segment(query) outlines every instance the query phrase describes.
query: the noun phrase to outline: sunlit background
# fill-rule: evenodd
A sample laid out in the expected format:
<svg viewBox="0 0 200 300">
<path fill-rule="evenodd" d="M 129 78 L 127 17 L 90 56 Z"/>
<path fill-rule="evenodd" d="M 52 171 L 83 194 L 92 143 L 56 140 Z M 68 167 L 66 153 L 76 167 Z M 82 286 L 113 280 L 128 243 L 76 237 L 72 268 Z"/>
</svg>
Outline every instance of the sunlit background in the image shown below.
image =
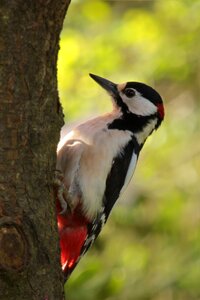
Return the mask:
<svg viewBox="0 0 200 300">
<path fill-rule="evenodd" d="M 111 106 L 109 98 L 103 90 L 88 76 L 89 72 L 105 77 L 115 82 L 134 81 L 141 81 L 153 86 L 162 96 L 165 102 L 166 112 L 165 122 L 157 132 L 149 139 L 144 148 L 133 179 L 126 193 L 116 206 L 100 237 L 93 247 L 78 265 L 67 284 L 66 291 L 69 300 L 196 300 L 200 298 L 200 161 L 200 1 L 190 0 L 146 0 L 126 1 L 72 0 L 67 16 L 61 38 L 58 68 L 59 80 L 59 91 L 67 124 L 76 123 L 109 110 Z"/>
</svg>

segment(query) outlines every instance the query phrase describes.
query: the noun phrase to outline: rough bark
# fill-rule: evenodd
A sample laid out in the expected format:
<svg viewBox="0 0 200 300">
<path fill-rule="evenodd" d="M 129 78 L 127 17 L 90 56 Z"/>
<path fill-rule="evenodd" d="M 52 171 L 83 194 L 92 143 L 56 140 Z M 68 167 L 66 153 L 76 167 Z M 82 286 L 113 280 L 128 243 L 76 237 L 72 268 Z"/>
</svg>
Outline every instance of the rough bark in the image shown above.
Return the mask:
<svg viewBox="0 0 200 300">
<path fill-rule="evenodd" d="M 70 0 L 0 0 L 0 7 L 0 300 L 24 300 L 38 299 L 45 300 L 58 300 L 63 298 L 63 280 L 59 260 L 59 248 L 52 183 L 56 158 L 56 146 L 58 142 L 60 129 L 63 122 L 62 111 L 59 102 L 57 90 L 57 70 L 56 66 L 57 60 L 59 37 L 63 22 Z"/>
</svg>

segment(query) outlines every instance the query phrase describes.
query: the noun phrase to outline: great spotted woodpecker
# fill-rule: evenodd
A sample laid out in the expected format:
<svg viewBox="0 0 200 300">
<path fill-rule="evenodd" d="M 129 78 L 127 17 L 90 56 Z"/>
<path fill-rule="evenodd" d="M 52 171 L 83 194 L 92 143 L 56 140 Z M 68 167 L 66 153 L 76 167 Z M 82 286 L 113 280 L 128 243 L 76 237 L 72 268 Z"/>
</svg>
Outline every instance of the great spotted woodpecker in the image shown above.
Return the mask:
<svg viewBox="0 0 200 300">
<path fill-rule="evenodd" d="M 60 239 L 61 255 L 61 263 L 64 274 L 68 277 L 75 267 L 80 259 L 87 251 L 99 234 L 103 226 L 106 222 L 113 206 L 127 186 L 134 172 L 139 154 L 147 138 L 153 131 L 159 127 L 164 117 L 164 109 L 162 100 L 160 96 L 154 89 L 147 85 L 139 82 L 130 82 L 117 84 L 96 75 L 90 74 L 93 79 L 110 94 L 113 105 L 113 110 L 109 113 L 103 115 L 90 120 L 82 124 L 75 128 L 61 140 L 58 146 L 57 157 L 57 216 Z"/>
</svg>

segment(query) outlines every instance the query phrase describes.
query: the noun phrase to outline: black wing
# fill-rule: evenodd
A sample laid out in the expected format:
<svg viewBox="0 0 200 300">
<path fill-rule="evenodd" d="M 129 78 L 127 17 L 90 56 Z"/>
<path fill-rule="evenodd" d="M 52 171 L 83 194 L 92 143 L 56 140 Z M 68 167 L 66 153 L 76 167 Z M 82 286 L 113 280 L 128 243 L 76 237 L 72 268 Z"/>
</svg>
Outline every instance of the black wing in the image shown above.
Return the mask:
<svg viewBox="0 0 200 300">
<path fill-rule="evenodd" d="M 140 148 L 136 140 L 137 139 L 132 138 L 132 139 L 125 147 L 123 152 L 114 159 L 112 167 L 110 172 L 107 178 L 106 184 L 106 188 L 104 197 L 104 201 L 106 218 L 107 221 L 107 219 L 113 206 L 119 197 L 122 188 L 123 188 L 125 181 L 126 177 L 130 164 L 133 155 L 134 153 L 138 157 L 140 149 Z"/>
</svg>

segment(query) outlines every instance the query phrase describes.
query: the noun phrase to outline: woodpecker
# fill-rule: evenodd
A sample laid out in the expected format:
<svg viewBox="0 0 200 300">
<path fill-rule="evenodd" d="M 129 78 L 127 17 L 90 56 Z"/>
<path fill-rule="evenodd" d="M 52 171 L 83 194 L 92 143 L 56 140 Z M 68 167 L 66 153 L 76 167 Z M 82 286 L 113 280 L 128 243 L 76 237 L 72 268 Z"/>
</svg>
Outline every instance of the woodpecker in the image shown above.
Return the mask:
<svg viewBox="0 0 200 300">
<path fill-rule="evenodd" d="M 111 112 L 92 119 L 78 126 L 68 133 L 59 143 L 57 153 L 56 179 L 57 209 L 57 219 L 60 238 L 61 256 L 61 263 L 64 274 L 67 278 L 74 269 L 80 259 L 87 251 L 102 230 L 115 203 L 125 190 L 134 172 L 140 152 L 147 138 L 153 131 L 159 127 L 164 118 L 164 108 L 161 96 L 152 88 L 144 83 L 136 82 L 128 82 L 120 84 L 116 84 L 106 79 L 90 73 L 91 78 L 97 82 L 100 86 L 106 90 L 111 97 L 113 108 Z"/>
</svg>

